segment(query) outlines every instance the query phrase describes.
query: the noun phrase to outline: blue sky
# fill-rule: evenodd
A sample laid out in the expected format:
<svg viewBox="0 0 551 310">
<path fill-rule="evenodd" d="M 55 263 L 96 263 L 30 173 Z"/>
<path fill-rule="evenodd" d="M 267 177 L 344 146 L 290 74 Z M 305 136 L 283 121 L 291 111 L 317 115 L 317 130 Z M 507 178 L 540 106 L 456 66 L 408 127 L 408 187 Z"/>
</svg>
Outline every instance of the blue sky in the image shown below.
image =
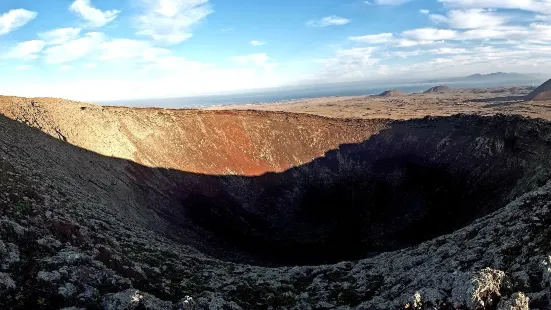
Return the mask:
<svg viewBox="0 0 551 310">
<path fill-rule="evenodd" d="M 530 72 L 549 72 L 551 53 L 551 0 L 291 0 L 269 1 L 243 0 L 2 0 L 0 4 L 0 94 L 6 95 L 63 97 L 80 100 L 108 100 L 182 96 L 311 83 L 408 79 L 419 79 L 501 71 Z"/>
</svg>

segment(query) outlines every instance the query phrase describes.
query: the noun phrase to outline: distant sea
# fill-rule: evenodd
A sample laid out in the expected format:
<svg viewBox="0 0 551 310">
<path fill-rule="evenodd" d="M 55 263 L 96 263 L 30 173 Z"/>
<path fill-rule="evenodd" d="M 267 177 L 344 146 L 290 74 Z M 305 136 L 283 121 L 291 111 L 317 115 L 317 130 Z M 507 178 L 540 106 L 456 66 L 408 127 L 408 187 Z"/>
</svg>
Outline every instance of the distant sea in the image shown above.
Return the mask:
<svg viewBox="0 0 551 310">
<path fill-rule="evenodd" d="M 391 84 L 381 85 L 375 85 L 367 83 L 353 83 L 355 84 L 310 86 L 302 88 L 285 88 L 275 89 L 253 92 L 252 91 L 232 94 L 218 95 L 211 95 L 192 97 L 153 99 L 130 100 L 116 101 L 105 101 L 95 102 L 104 105 L 109 105 L 143 107 L 184 108 L 194 108 L 241 104 L 264 104 L 322 97 L 355 96 L 365 96 L 379 94 L 387 90 L 396 89 L 409 93 L 413 93 L 422 92 L 434 86 L 440 85 L 436 83 Z M 531 81 L 523 80 L 521 81 L 471 82 L 443 82 L 441 83 L 454 88 L 472 88 L 506 86 L 526 86 L 539 85 L 540 81 Z"/>
</svg>

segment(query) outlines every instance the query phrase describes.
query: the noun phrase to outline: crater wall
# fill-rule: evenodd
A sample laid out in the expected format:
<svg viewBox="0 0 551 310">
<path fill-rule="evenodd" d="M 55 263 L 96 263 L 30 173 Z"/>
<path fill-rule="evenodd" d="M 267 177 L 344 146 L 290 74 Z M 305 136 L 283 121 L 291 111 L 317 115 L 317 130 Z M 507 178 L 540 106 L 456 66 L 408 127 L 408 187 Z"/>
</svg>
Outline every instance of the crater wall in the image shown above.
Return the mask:
<svg viewBox="0 0 551 310">
<path fill-rule="evenodd" d="M 326 151 L 337 148 L 340 144 L 361 142 L 386 126 L 387 121 L 339 120 L 302 114 L 276 113 L 253 111 L 214 111 L 111 107 L 105 107 L 55 99 L 31 99 L 11 97 L 0 97 L 0 112 L 9 118 L 20 121 L 74 145 L 103 155 L 126 159 L 151 167 L 164 168 L 196 173 L 213 174 L 259 175 L 266 172 L 280 172 L 295 166 L 303 164 L 323 155 Z"/>
</svg>

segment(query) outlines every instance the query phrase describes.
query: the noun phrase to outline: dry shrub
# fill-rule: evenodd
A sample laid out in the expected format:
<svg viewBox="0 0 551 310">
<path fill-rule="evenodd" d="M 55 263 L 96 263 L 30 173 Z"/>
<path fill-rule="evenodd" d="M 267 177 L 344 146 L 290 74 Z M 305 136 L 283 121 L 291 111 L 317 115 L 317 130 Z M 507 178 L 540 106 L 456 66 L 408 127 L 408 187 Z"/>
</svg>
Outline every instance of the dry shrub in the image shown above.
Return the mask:
<svg viewBox="0 0 551 310">
<path fill-rule="evenodd" d="M 529 299 L 524 293 L 520 292 L 512 295 L 511 298 L 501 303 L 500 304 L 498 310 L 529 310 Z"/>
<path fill-rule="evenodd" d="M 485 309 L 490 308 L 492 305 L 496 305 L 499 300 L 501 296 L 501 290 L 505 280 L 505 274 L 503 271 L 497 270 L 487 267 L 479 272 L 477 276 L 472 280 L 475 284 L 475 288 L 472 297 L 473 301 L 477 304 L 478 308 Z"/>
</svg>

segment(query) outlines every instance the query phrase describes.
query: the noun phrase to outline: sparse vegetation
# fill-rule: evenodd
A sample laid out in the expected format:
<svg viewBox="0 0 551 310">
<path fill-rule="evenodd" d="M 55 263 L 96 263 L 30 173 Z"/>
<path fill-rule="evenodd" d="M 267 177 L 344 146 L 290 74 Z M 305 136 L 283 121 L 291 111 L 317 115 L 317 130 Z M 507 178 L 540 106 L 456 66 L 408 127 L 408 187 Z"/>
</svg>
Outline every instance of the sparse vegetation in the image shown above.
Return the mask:
<svg viewBox="0 0 551 310">
<path fill-rule="evenodd" d="M 514 294 L 500 306 L 498 310 L 529 310 L 529 304 L 530 300 L 524 293 L 520 292 Z"/>
<path fill-rule="evenodd" d="M 501 296 L 501 292 L 502 288 L 505 284 L 506 276 L 504 272 L 499 270 L 493 269 L 488 267 L 480 271 L 476 277 L 473 280 L 475 287 L 472 295 L 472 299 L 476 304 L 477 309 L 491 309 L 492 305 L 494 308 L 498 303 Z"/>
</svg>

